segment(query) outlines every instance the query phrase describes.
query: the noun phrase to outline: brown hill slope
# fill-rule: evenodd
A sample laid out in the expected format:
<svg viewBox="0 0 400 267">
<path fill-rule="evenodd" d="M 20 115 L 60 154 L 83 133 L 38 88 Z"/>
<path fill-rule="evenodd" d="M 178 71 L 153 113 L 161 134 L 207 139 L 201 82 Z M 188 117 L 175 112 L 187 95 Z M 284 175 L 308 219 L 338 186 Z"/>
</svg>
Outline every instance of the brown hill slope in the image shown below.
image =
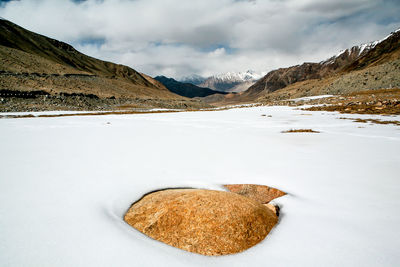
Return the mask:
<svg viewBox="0 0 400 267">
<path fill-rule="evenodd" d="M 74 109 L 74 98 L 67 107 L 59 103 L 65 100 L 57 101 L 57 106 L 53 105 L 52 97 L 79 95 L 82 99 L 88 95 L 95 96 L 90 98 L 91 104 L 80 103 L 78 109 L 100 109 L 117 107 L 119 105 L 130 104 L 134 106 L 147 107 L 159 106 L 166 107 L 190 107 L 203 105 L 198 101 L 190 100 L 172 93 L 161 84 L 150 77 L 140 73 L 129 67 L 96 59 L 80 53 L 71 46 L 67 44 L 26 30 L 9 21 L 0 19 L 0 95 L 2 103 L 9 108 L 2 106 L 1 111 L 18 110 L 23 111 L 28 102 L 33 104 L 35 110 L 53 108 Z M 21 95 L 29 91 L 41 91 L 49 96 L 45 99 L 51 101 L 47 105 L 38 103 L 37 99 L 22 100 Z M 17 99 L 10 97 L 9 91 L 14 91 Z M 105 101 L 97 101 L 93 99 L 114 99 Z M 137 101 L 141 104 L 136 105 Z"/>
<path fill-rule="evenodd" d="M 286 87 L 270 93 L 260 95 L 257 101 L 266 102 L 273 100 L 285 99 L 316 95 L 331 94 L 335 95 L 340 94 L 347 94 L 360 91 L 369 90 L 375 90 L 385 88 L 392 88 L 397 87 L 400 83 L 400 59 L 381 64 L 377 66 L 371 66 L 364 69 L 338 74 L 322 79 L 315 79 L 307 80 L 289 85 Z"/>
<path fill-rule="evenodd" d="M 375 89 L 399 86 L 399 78 L 400 71 L 398 65 L 398 61 L 400 58 L 400 30 L 393 33 L 387 38 L 380 42 L 362 46 L 357 46 L 346 50 L 340 54 L 320 63 L 306 63 L 292 67 L 275 70 L 270 72 L 237 98 L 243 101 L 255 100 L 260 97 L 264 98 L 282 98 L 320 94 L 334 94 L 371 89 Z"/>
<path fill-rule="evenodd" d="M 148 86 L 152 86 L 149 82 L 137 72 L 129 67 L 108 62 L 96 59 L 85 55 L 77 51 L 70 45 L 29 31 L 7 20 L 0 20 L 0 45 L 11 48 L 17 49 L 21 51 L 26 52 L 63 65 L 68 66 L 80 71 L 93 74 L 104 77 L 110 77 L 115 76 L 124 78 L 129 80 L 134 84 Z"/>
</svg>

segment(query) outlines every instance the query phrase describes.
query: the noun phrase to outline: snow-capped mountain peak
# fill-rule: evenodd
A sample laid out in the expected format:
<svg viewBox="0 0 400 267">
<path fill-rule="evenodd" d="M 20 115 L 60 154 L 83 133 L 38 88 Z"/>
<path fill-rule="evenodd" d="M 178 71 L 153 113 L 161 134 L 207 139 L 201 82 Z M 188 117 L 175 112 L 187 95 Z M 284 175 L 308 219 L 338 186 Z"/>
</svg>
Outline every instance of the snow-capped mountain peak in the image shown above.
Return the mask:
<svg viewBox="0 0 400 267">
<path fill-rule="evenodd" d="M 390 37 L 394 34 L 400 31 L 400 29 L 397 29 L 397 30 L 393 32 L 384 38 L 380 40 L 375 41 L 358 45 L 348 49 L 342 50 L 339 53 L 332 57 L 324 61 L 320 62 L 322 64 L 333 64 L 337 58 L 341 57 L 346 54 L 351 56 L 354 57 L 358 57 L 363 55 L 374 48 L 380 43 L 384 41 Z"/>
<path fill-rule="evenodd" d="M 245 90 L 253 84 L 254 84 L 256 80 L 260 79 L 263 75 L 251 70 L 244 72 L 228 72 L 212 76 L 206 79 L 200 86 L 210 88 L 216 90 L 228 92 L 240 92 Z"/>
<path fill-rule="evenodd" d="M 228 72 L 216 75 L 214 75 L 209 78 L 218 80 L 222 81 L 239 82 L 253 81 L 258 79 L 262 77 L 262 75 L 255 72 L 256 71 L 249 70 L 245 72 Z"/>
<path fill-rule="evenodd" d="M 184 77 L 178 81 L 186 83 L 191 83 L 198 86 L 208 88 L 215 90 L 227 92 L 240 92 L 245 90 L 264 75 L 264 73 L 258 73 L 252 70 L 248 70 L 245 72 L 228 72 L 211 76 L 207 78 L 205 78 L 199 75 L 195 74 Z"/>
</svg>

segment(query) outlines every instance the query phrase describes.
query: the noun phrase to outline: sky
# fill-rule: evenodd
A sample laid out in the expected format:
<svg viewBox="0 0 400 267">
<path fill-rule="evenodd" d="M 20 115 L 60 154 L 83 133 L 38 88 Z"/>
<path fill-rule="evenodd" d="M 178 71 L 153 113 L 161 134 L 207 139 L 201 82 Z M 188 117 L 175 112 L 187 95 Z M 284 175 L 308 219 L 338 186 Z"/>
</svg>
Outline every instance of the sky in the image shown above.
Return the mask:
<svg viewBox="0 0 400 267">
<path fill-rule="evenodd" d="M 15 0 L 0 1 L 0 16 L 32 31 L 69 43 L 81 52 L 94 57 L 128 66 L 152 76 L 163 75 L 179 79 L 192 74 L 207 76 L 228 72 L 235 72 L 251 70 L 264 73 L 277 68 L 286 67 L 307 62 L 319 62 L 336 54 L 341 50 L 360 44 L 381 39 L 400 27 L 400 1 L 395 0 L 218 0 Z"/>
</svg>

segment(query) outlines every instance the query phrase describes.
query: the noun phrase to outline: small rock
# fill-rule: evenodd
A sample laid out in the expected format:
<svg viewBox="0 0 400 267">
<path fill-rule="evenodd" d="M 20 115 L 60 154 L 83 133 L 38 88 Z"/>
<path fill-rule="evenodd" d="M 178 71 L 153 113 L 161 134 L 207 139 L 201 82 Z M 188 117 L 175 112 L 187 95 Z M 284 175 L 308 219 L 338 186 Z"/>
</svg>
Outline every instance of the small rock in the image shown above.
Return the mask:
<svg viewBox="0 0 400 267">
<path fill-rule="evenodd" d="M 286 193 L 280 190 L 270 187 L 264 185 L 244 184 L 231 184 L 229 185 L 224 185 L 228 190 L 232 192 L 255 200 L 263 204 L 269 203 L 272 200 L 279 197 L 286 195 Z"/>
<path fill-rule="evenodd" d="M 278 205 L 268 204 L 262 204 L 264 205 L 269 209 L 275 213 L 277 217 L 278 216 L 279 218 L 280 210 L 280 209 Z"/>
</svg>

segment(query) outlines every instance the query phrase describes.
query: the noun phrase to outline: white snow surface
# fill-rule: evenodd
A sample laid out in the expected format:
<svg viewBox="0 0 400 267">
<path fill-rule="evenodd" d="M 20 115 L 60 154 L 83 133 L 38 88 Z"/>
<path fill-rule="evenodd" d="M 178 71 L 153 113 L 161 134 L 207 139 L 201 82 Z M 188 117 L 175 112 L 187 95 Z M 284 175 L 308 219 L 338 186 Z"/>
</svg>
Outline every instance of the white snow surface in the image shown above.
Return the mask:
<svg viewBox="0 0 400 267">
<path fill-rule="evenodd" d="M 255 266 L 400 266 L 400 260 L 400 212 L 400 178 L 400 126 L 363 124 L 337 118 L 378 118 L 386 120 L 400 120 L 400 116 L 390 117 L 363 115 L 347 115 L 324 112 L 308 112 L 289 107 L 254 107 L 220 111 L 46 118 L 0 119 L 0 266 Z M 289 194 L 274 201 L 281 206 L 280 222 L 262 242 L 246 251 L 235 255 L 216 257 L 207 257 L 180 250 L 149 238 L 124 223 L 122 216 L 131 204 L 149 191 L 169 187 L 192 186 L 202 188 L 217 188 L 226 183 L 251 183 L 269 185 L 285 191 Z M 309 128 L 322 133 L 281 133 L 282 130 Z"/>
<path fill-rule="evenodd" d="M 333 95 L 318 95 L 316 96 L 311 96 L 298 98 L 294 99 L 289 99 L 292 101 L 298 102 L 299 101 L 306 101 L 320 99 L 326 98 L 333 97 Z"/>
<path fill-rule="evenodd" d="M 56 110 L 58 111 L 42 111 L 28 112 L 30 111 L 24 112 L 0 112 L 0 116 L 3 116 L 7 118 L 9 116 L 15 116 L 32 115 L 36 117 L 42 115 L 60 115 L 79 114 L 94 113 L 98 113 L 117 112 L 114 110 L 104 110 L 96 111 L 98 110 L 88 111 L 78 111 L 64 110 L 66 111 L 60 110 Z M 141 112 L 145 113 L 146 112 L 167 111 L 182 111 L 178 109 L 156 108 L 146 109 L 142 109 L 136 108 L 138 109 L 123 109 L 116 111 L 119 112 Z"/>
<path fill-rule="evenodd" d="M 55 115 L 72 114 L 76 114 L 95 113 L 93 112 L 99 113 L 108 112 L 106 111 L 72 111 L 64 110 L 66 111 L 60 110 L 56 110 L 58 111 L 46 111 L 28 112 L 0 112 L 0 116 L 6 116 L 15 115 L 19 116 L 26 115 L 31 115 L 35 116 L 44 115 Z"/>
</svg>

